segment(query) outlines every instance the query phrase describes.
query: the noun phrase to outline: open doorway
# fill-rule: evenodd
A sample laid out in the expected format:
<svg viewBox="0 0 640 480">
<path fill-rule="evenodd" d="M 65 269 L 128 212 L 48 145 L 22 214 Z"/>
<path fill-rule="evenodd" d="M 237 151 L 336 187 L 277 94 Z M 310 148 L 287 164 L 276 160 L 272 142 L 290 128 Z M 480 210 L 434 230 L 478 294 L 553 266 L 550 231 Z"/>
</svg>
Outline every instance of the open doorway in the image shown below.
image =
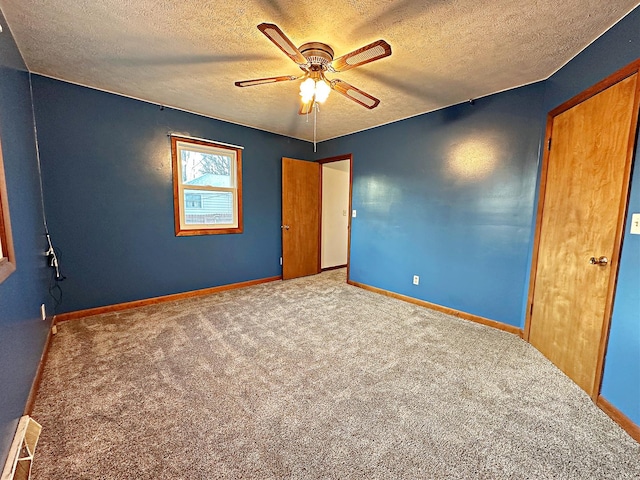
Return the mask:
<svg viewBox="0 0 640 480">
<path fill-rule="evenodd" d="M 321 246 L 320 250 L 321 262 L 321 269 L 326 270 L 347 267 L 349 259 L 349 237 L 351 202 L 351 154 L 320 160 L 321 168 Z"/>
</svg>

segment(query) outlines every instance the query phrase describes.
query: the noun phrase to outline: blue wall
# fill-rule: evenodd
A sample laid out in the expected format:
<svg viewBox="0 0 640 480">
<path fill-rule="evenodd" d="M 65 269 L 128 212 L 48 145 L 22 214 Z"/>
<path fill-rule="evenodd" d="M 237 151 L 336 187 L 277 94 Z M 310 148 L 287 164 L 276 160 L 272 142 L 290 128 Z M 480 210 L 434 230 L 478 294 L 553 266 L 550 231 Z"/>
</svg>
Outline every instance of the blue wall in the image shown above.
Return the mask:
<svg viewBox="0 0 640 480">
<path fill-rule="evenodd" d="M 60 247 L 62 268 L 67 278 L 62 284 L 64 295 L 60 312 L 72 311 L 238 282 L 280 275 L 281 156 L 311 157 L 314 151 L 309 143 L 261 131 L 158 106 L 43 77 L 35 76 L 34 81 L 35 104 L 43 172 L 47 213 L 51 232 Z M 176 132 L 243 146 L 243 196 L 244 234 L 176 237 L 174 233 L 173 195 L 169 132 Z"/>
<path fill-rule="evenodd" d="M 545 82 L 480 99 L 473 106 L 464 104 L 363 132 L 321 143 L 317 158 L 353 152 L 353 207 L 358 212 L 352 223 L 351 276 L 353 280 L 517 326 L 523 327 L 535 217 L 534 209 L 538 187 L 539 159 L 538 145 L 542 140 L 548 111 L 640 57 L 640 7 L 634 11 Z M 627 223 L 601 394 L 636 423 L 640 424 L 640 238 L 629 234 L 630 217 Z M 636 161 L 631 188 L 630 212 L 640 212 L 640 161 Z M 454 172 L 452 151 L 468 142 L 474 148 L 464 151 L 469 167 Z M 469 175 L 477 162 L 491 165 L 487 177 Z M 410 285 L 413 274 L 421 275 L 421 286 Z"/>
<path fill-rule="evenodd" d="M 630 418 L 636 425 L 640 425 L 640 235 L 630 235 L 631 213 L 640 213 L 640 161 L 636 161 L 629 205 L 629 213 L 626 224 L 624 242 L 607 353 L 601 394 Z M 640 149 L 637 150 L 635 158 L 640 158 Z"/>
<path fill-rule="evenodd" d="M 640 424 L 640 235 L 629 235 L 631 219 L 629 214 L 627 219 L 616 294 L 601 394 L 639 426 Z M 546 111 L 551 109 L 640 57 L 640 7 L 636 9 L 547 81 L 545 104 Z M 637 151 L 631 186 L 629 213 L 640 213 L 640 146 Z"/>
<path fill-rule="evenodd" d="M 17 268 L 0 286 L 0 465 L 3 465 L 19 419 L 23 412 L 39 361 L 50 322 L 43 322 L 40 318 L 40 304 L 44 302 L 52 313 L 53 307 L 46 292 L 50 270 L 46 268 L 43 220 L 39 187 L 28 76 L 24 64 L 4 19 L 1 15 L 0 22 L 4 30 L 0 37 L 0 131 Z"/>
<path fill-rule="evenodd" d="M 477 100 L 474 105 L 463 104 L 319 144 L 318 156 L 326 157 L 348 152 L 353 152 L 353 207 L 358 213 L 352 224 L 350 275 L 352 280 L 516 326 L 523 327 L 522 296 L 527 280 L 539 145 L 543 124 L 542 108 L 544 85 L 539 83 Z M 420 286 L 412 285 L 412 275 L 420 275 Z"/>
</svg>

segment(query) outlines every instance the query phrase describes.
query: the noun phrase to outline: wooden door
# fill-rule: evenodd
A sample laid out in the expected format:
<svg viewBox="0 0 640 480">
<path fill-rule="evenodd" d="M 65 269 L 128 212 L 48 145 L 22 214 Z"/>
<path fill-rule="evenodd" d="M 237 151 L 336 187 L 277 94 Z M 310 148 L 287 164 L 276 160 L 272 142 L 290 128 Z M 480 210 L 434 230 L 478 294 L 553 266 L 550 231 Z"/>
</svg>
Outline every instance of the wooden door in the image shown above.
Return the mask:
<svg viewBox="0 0 640 480">
<path fill-rule="evenodd" d="M 319 260 L 320 244 L 319 236 L 320 188 L 320 167 L 318 163 L 282 157 L 282 241 L 283 263 L 283 279 L 289 279 L 307 275 L 317 274 L 320 270 Z"/>
<path fill-rule="evenodd" d="M 607 336 L 620 247 L 621 230 L 626 206 L 632 152 L 635 138 L 637 77 L 636 73 L 550 118 L 550 146 L 543 172 L 541 192 L 541 208 L 538 219 L 538 249 L 536 254 L 529 327 L 529 341 L 591 396 L 597 395 L 601 376 L 603 349 Z"/>
</svg>

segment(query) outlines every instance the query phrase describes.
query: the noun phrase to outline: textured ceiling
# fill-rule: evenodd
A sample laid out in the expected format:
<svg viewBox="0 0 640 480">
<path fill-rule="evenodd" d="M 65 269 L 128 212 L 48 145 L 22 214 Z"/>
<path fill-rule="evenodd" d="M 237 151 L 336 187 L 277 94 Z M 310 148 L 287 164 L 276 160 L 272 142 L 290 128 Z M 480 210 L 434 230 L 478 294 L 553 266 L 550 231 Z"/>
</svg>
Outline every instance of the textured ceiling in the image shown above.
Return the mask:
<svg viewBox="0 0 640 480">
<path fill-rule="evenodd" d="M 235 87 L 233 81 L 272 76 L 301 74 L 300 69 L 255 27 L 262 22 L 276 23 L 297 46 L 313 40 L 329 44 L 339 56 L 381 38 L 392 44 L 392 56 L 348 71 L 326 76 L 341 79 L 381 99 L 381 104 L 371 111 L 333 92 L 318 114 L 317 137 L 319 141 L 359 131 L 542 79 L 549 76 L 640 3 L 635 0 L 490 0 L 325 0 L 321 1 L 257 0 L 179 0 L 0 0 L 0 5 L 30 71 L 44 75 L 302 139 L 313 140 L 313 122 L 299 115 L 298 81 L 241 88 Z"/>
</svg>

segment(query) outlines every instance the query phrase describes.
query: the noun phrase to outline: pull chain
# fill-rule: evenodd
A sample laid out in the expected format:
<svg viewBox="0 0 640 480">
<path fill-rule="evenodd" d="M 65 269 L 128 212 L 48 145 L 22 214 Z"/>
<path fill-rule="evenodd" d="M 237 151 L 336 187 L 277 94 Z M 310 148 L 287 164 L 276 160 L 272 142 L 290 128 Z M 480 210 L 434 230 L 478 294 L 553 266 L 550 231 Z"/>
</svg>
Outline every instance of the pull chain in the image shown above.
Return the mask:
<svg viewBox="0 0 640 480">
<path fill-rule="evenodd" d="M 314 106 L 314 153 L 317 151 L 316 146 L 316 141 L 317 123 L 317 114 L 318 108 L 319 108 L 317 103 L 315 103 Z"/>
</svg>

